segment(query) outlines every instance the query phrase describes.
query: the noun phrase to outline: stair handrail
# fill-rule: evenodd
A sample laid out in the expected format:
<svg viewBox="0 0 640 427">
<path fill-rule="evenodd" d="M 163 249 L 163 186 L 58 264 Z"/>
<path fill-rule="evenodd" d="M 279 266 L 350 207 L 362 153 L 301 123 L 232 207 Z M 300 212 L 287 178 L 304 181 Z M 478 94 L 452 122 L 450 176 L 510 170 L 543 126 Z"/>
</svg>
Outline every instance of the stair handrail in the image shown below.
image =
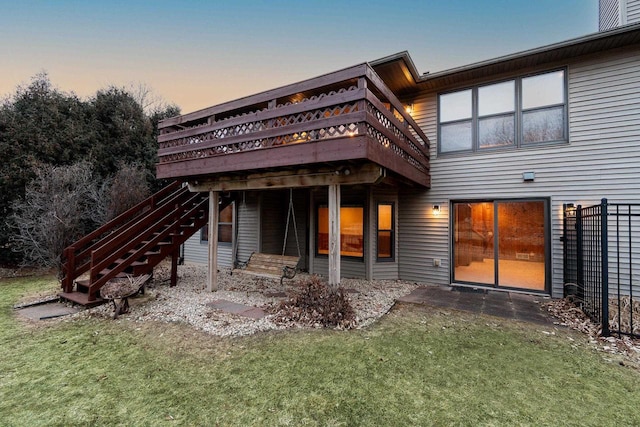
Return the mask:
<svg viewBox="0 0 640 427">
<path fill-rule="evenodd" d="M 148 213 L 130 224 L 125 228 L 103 240 L 101 246 L 91 251 L 91 259 L 101 258 L 111 253 L 115 250 L 119 250 L 125 246 L 129 246 L 135 239 L 137 235 L 145 230 L 150 230 L 150 224 L 154 224 L 159 219 L 174 211 L 174 204 L 182 205 L 192 203 L 198 199 L 198 193 L 191 193 L 187 192 L 178 194 L 170 202 L 163 205 Z"/>
<path fill-rule="evenodd" d="M 207 209 L 208 205 L 208 198 L 203 198 L 199 193 L 195 193 L 194 197 L 190 198 L 188 202 L 181 205 L 179 209 L 172 210 L 153 224 L 145 228 L 136 236 L 130 240 L 128 244 L 121 247 L 103 259 L 99 261 L 95 250 L 92 254 L 91 279 L 89 290 L 89 300 L 95 299 L 95 294 L 106 282 L 125 270 L 130 263 L 122 263 L 114 268 L 106 274 L 98 278 L 97 275 L 106 268 L 120 258 L 135 246 L 145 242 L 142 246 L 136 249 L 127 259 L 133 261 L 142 257 L 147 251 L 155 246 L 161 241 L 167 237 L 186 220 L 190 218 L 201 209 Z M 197 202 L 191 208 L 187 209 L 184 208 L 193 201 Z M 176 217 L 176 211 L 184 212 L 177 218 Z M 150 239 L 148 238 L 157 232 L 157 235 Z M 198 197 L 202 200 L 197 201 Z"/>
<path fill-rule="evenodd" d="M 81 260 L 90 255 L 91 249 L 97 246 L 102 239 L 98 239 L 106 233 L 122 227 L 136 218 L 135 214 L 148 207 L 152 209 L 164 203 L 169 196 L 179 189 L 182 183 L 179 181 L 173 181 L 162 189 L 106 223 L 90 233 L 84 236 L 64 249 L 62 264 L 63 268 L 62 275 L 62 283 L 65 290 L 73 285 L 73 280 L 86 271 L 88 263 L 81 264 L 79 269 L 77 266 L 77 260 Z"/>
<path fill-rule="evenodd" d="M 120 227 L 115 229 L 110 233 L 97 240 L 90 246 L 83 250 L 80 254 L 76 255 L 76 258 L 86 258 L 90 257 L 91 252 L 102 246 L 106 240 L 113 238 L 114 231 L 119 230 L 124 230 L 126 226 L 131 226 L 135 220 L 140 219 L 141 215 L 132 215 L 128 222 L 124 223 Z M 183 187 L 164 198 L 159 202 L 152 203 L 151 208 L 144 212 L 148 213 L 161 208 L 166 208 L 167 203 L 171 203 L 176 199 L 184 195 L 189 193 L 188 188 Z"/>
<path fill-rule="evenodd" d="M 116 217 L 107 222 L 95 230 L 76 241 L 71 246 L 78 248 L 94 240 L 103 234 L 115 228 L 119 225 L 125 224 L 133 219 L 132 215 L 138 212 L 147 206 L 154 207 L 160 204 L 169 193 L 173 193 L 180 185 L 180 181 L 175 181 L 163 188 L 163 189 L 132 207 Z"/>
</svg>

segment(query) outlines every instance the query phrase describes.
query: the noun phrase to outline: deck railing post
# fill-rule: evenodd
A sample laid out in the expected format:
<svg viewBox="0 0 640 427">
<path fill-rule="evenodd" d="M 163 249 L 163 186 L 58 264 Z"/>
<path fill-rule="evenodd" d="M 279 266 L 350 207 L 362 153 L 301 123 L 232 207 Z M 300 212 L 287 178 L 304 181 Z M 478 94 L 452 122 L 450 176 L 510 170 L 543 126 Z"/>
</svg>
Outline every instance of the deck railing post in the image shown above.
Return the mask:
<svg viewBox="0 0 640 427">
<path fill-rule="evenodd" d="M 88 301 L 95 301 L 96 297 L 92 294 L 91 290 L 91 286 L 98 280 L 98 272 L 95 266 L 98 262 L 96 259 L 96 251 L 92 251 L 91 254 L 90 272 L 90 276 L 88 294 Z"/>
<path fill-rule="evenodd" d="M 75 248 L 72 246 L 65 248 L 66 267 L 64 267 L 63 286 L 63 290 L 68 293 L 73 291 L 73 281 L 75 278 Z"/>
<path fill-rule="evenodd" d="M 602 286 L 601 290 L 602 294 L 601 296 L 602 306 L 601 310 L 602 316 L 602 336 L 610 336 L 609 325 L 609 304 L 608 275 L 608 216 L 607 199 L 603 198 L 601 201 L 601 264 Z"/>
</svg>

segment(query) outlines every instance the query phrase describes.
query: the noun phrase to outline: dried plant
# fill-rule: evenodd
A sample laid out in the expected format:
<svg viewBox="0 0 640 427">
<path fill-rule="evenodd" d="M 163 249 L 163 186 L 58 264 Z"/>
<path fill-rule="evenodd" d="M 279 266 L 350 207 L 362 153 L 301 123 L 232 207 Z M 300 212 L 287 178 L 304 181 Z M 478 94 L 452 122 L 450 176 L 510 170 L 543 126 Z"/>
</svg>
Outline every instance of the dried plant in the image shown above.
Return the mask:
<svg viewBox="0 0 640 427">
<path fill-rule="evenodd" d="M 297 322 L 313 326 L 320 325 L 324 327 L 344 328 L 344 329 L 353 327 L 355 323 L 355 313 L 343 288 L 334 288 L 325 283 L 318 276 L 313 276 L 306 281 L 302 283 L 300 289 L 292 294 L 288 300 L 281 302 L 277 309 L 276 321 L 283 323 L 292 322 Z"/>
</svg>

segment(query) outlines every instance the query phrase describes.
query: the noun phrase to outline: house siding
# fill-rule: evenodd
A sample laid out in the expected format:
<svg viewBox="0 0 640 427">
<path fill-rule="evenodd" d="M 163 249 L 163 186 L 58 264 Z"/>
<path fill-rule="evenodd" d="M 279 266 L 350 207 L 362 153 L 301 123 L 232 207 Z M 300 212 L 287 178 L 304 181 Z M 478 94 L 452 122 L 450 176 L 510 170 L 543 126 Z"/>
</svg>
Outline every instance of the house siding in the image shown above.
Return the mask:
<svg viewBox="0 0 640 427">
<path fill-rule="evenodd" d="M 637 145 L 640 130 L 640 49 L 633 52 L 618 52 L 567 64 L 568 82 L 569 143 L 464 155 L 437 156 L 437 93 L 427 93 L 414 100 L 415 118 L 432 142 L 431 151 L 432 188 L 427 191 L 401 191 L 399 200 L 400 278 L 436 284 L 448 284 L 450 280 L 450 222 L 448 209 L 451 199 L 547 198 L 550 202 L 552 295 L 563 296 L 562 231 L 562 203 L 592 205 L 605 196 L 611 201 L 639 203 L 640 199 L 640 152 Z M 526 170 L 535 172 L 535 182 L 523 182 L 522 175 Z M 440 204 L 442 211 L 438 217 L 433 217 L 432 204 Z M 440 267 L 433 266 L 433 257 L 443 260 Z"/>
<path fill-rule="evenodd" d="M 634 24 L 640 22 L 640 0 L 599 0 L 599 31 L 604 31 L 628 24 Z"/>
<path fill-rule="evenodd" d="M 605 31 L 616 27 L 620 24 L 619 21 L 619 2 L 625 0 L 599 0 L 599 31 Z"/>
<path fill-rule="evenodd" d="M 285 255 L 292 256 L 296 256 L 300 255 L 302 257 L 297 267 L 308 272 L 308 254 L 307 252 L 308 244 L 307 240 L 309 219 L 308 211 L 309 201 L 309 191 L 305 189 L 293 191 L 293 208 L 292 217 L 290 220 Z M 298 240 L 296 243 L 296 236 L 293 227 L 293 215 L 295 215 L 295 220 L 297 231 Z M 288 207 L 288 199 L 289 195 L 288 192 L 285 198 Z M 286 214 L 284 218 L 285 224 L 287 220 Z"/>
<path fill-rule="evenodd" d="M 282 192 L 276 191 L 264 191 L 261 196 L 261 211 L 260 215 L 261 227 L 261 247 L 260 252 L 270 254 L 282 254 L 283 238 L 285 229 L 286 209 L 284 198 Z"/>
<path fill-rule="evenodd" d="M 632 24 L 640 22 L 640 0 L 627 0 L 626 9 L 626 24 Z"/>
<path fill-rule="evenodd" d="M 266 191 L 262 193 L 261 218 L 262 239 L 261 252 L 273 254 L 281 254 L 283 250 L 284 238 L 287 227 L 287 222 L 289 210 L 289 191 Z M 307 270 L 307 258 L 306 254 L 307 242 L 306 236 L 307 222 L 308 190 L 303 189 L 293 191 L 293 211 L 292 216 L 289 220 L 289 226 L 285 248 L 285 256 L 296 256 L 300 255 L 301 259 L 298 265 L 303 270 Z M 298 237 L 298 244 L 296 240 L 293 219 L 294 213 Z"/>
<path fill-rule="evenodd" d="M 186 261 L 201 264 L 208 264 L 208 243 L 205 241 L 201 241 L 200 231 L 198 231 L 184 243 L 184 257 Z M 228 244 L 220 244 L 218 248 L 218 263 L 219 267 L 232 267 L 232 246 Z"/>
<path fill-rule="evenodd" d="M 237 217 L 237 260 L 243 262 L 248 260 L 253 252 L 259 251 L 260 221 L 260 204 L 258 192 L 242 192 L 236 201 Z"/>
</svg>

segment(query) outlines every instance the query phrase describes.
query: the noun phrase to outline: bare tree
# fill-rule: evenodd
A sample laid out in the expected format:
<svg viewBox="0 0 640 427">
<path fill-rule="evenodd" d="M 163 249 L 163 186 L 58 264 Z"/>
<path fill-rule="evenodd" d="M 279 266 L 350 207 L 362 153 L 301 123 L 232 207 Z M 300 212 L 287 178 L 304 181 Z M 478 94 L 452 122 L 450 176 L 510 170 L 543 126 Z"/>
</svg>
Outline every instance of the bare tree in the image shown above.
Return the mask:
<svg viewBox="0 0 640 427">
<path fill-rule="evenodd" d="M 89 162 L 82 161 L 69 166 L 55 166 L 45 165 L 36 169 L 36 178 L 27 185 L 24 199 L 18 200 L 13 204 L 12 225 L 16 230 L 13 237 L 14 246 L 24 254 L 25 263 L 61 269 L 61 256 L 64 248 L 96 226 L 95 199 L 101 196 Z"/>
<path fill-rule="evenodd" d="M 133 82 L 125 89 L 142 108 L 145 114 L 150 117 L 168 109 L 168 108 L 173 106 L 160 95 L 154 92 L 154 90 L 147 84 L 141 82 L 133 83 Z"/>
<path fill-rule="evenodd" d="M 114 218 L 140 202 L 150 195 L 150 191 L 148 183 L 148 170 L 139 164 L 129 164 L 121 163 L 114 177 L 110 182 L 110 187 L 107 192 L 108 196 L 108 204 L 105 218 L 107 221 Z"/>
<path fill-rule="evenodd" d="M 29 264 L 61 269 L 61 260 L 64 249 L 79 238 L 143 200 L 150 194 L 146 170 L 143 166 L 136 164 L 131 165 L 122 163 L 114 177 L 102 180 L 95 176 L 90 161 L 82 161 L 69 166 L 57 166 L 45 165 L 36 169 L 36 178 L 27 185 L 24 199 L 20 199 L 13 204 L 13 211 L 10 224 L 14 229 L 12 240 L 13 246 L 23 253 L 25 262 Z"/>
</svg>

